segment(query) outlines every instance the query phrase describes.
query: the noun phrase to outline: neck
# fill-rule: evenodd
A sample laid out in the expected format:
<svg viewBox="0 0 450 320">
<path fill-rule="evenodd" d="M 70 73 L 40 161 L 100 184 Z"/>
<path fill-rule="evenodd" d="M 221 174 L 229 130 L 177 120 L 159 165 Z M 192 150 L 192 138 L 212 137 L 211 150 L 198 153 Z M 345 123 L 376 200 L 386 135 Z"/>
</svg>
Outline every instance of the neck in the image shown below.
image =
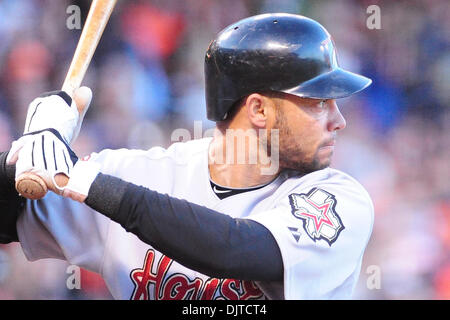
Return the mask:
<svg viewBox="0 0 450 320">
<path fill-rule="evenodd" d="M 272 162 L 267 153 L 268 147 L 261 147 L 261 143 L 257 131 L 252 129 L 248 130 L 220 130 L 216 129 L 213 139 L 209 147 L 209 170 L 212 181 L 220 185 L 235 188 L 246 188 L 269 183 L 277 177 L 280 171 Z"/>
</svg>

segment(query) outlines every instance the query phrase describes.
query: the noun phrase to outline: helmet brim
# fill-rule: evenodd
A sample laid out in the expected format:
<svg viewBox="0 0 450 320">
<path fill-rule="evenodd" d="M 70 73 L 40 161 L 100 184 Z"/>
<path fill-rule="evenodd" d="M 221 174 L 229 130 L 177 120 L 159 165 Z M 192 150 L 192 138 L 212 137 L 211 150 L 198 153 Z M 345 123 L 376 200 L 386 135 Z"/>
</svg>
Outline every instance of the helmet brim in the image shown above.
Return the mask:
<svg viewBox="0 0 450 320">
<path fill-rule="evenodd" d="M 300 97 L 322 99 L 336 99 L 348 97 L 367 88 L 372 82 L 372 80 L 364 76 L 347 71 L 341 68 L 337 68 L 332 71 L 323 74 L 305 82 L 300 85 L 293 88 L 281 91 L 286 93 L 293 94 Z"/>
</svg>

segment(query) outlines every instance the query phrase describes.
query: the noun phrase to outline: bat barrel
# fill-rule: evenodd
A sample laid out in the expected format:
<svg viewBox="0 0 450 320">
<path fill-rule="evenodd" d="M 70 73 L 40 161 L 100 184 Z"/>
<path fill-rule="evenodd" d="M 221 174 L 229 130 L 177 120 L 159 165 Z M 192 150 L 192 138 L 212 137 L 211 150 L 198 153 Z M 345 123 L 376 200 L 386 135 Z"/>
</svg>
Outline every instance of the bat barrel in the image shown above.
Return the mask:
<svg viewBox="0 0 450 320">
<path fill-rule="evenodd" d="M 88 16 L 79 41 L 66 77 L 61 90 L 65 91 L 72 96 L 75 89 L 81 86 L 81 84 L 97 46 L 103 33 L 117 0 L 94 0 L 91 5 Z"/>
</svg>

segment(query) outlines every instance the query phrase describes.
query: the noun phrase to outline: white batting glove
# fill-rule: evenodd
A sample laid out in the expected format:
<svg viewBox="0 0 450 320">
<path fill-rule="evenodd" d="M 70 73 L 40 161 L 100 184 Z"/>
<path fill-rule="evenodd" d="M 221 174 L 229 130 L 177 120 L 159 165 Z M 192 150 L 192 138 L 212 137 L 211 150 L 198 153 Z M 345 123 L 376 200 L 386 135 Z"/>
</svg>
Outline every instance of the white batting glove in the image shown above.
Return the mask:
<svg viewBox="0 0 450 320">
<path fill-rule="evenodd" d="M 69 146 L 75 140 L 79 133 L 82 121 L 92 100 L 92 92 L 90 88 L 86 87 L 80 87 L 74 91 L 73 100 L 65 91 L 57 91 L 46 93 L 35 99 L 30 105 L 28 110 L 24 133 L 25 134 L 50 128 L 57 130 Z"/>
<path fill-rule="evenodd" d="M 72 140 L 79 118 L 79 113 L 75 102 L 65 91 L 56 91 L 52 92 L 46 93 L 33 100 L 29 106 L 26 119 L 24 133 L 25 134 L 36 132 L 45 129 L 53 128 L 59 132 L 66 143 L 69 144 Z"/>
<path fill-rule="evenodd" d="M 32 135 L 28 135 L 29 139 L 21 149 L 16 164 L 16 179 L 22 174 L 28 172 L 34 173 L 43 178 L 48 185 L 57 185 L 54 179 L 57 174 L 62 173 L 69 177 L 72 170 L 78 159 L 75 154 L 65 142 L 56 130 L 50 129 Z"/>
<path fill-rule="evenodd" d="M 62 91 L 56 91 L 44 94 L 32 101 L 28 108 L 24 132 L 24 136 L 13 142 L 11 149 L 6 160 L 9 165 L 17 162 L 18 152 L 26 143 L 32 139 L 29 135 L 40 132 L 47 129 L 53 129 L 59 132 L 64 141 L 69 145 L 75 140 L 79 133 L 83 119 L 92 99 L 92 90 L 86 87 L 82 87 L 74 91 L 74 100 L 66 93 Z"/>
</svg>

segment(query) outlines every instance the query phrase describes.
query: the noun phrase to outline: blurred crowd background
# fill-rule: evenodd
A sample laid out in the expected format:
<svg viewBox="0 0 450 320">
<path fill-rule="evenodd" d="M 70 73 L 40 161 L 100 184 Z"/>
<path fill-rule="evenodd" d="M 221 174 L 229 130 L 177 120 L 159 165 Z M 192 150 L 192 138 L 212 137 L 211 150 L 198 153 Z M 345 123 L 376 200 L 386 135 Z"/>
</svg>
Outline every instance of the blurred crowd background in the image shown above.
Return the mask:
<svg viewBox="0 0 450 320">
<path fill-rule="evenodd" d="M 74 149 L 80 156 L 106 148 L 149 148 L 156 145 L 168 147 L 171 143 L 174 130 L 182 127 L 193 133 L 194 121 L 200 121 L 203 131 L 214 125 L 206 119 L 204 95 L 203 63 L 205 50 L 218 31 L 241 18 L 265 12 L 286 12 L 302 14 L 318 20 L 330 31 L 336 42 L 341 66 L 373 78 L 373 85 L 357 96 L 339 101 L 341 109 L 347 121 L 347 128 L 340 134 L 333 166 L 351 174 L 365 186 L 373 198 L 375 209 L 375 222 L 372 236 L 365 255 L 354 299 L 450 299 L 450 78 L 450 4 L 449 0 L 397 1 L 358 0 L 318 1 L 286 0 L 151 0 L 145 1 L 119 1 L 93 60 L 84 83 L 93 89 L 94 99 Z M 0 0 L 0 151 L 8 150 L 12 141 L 20 136 L 23 128 L 27 106 L 40 93 L 60 89 L 81 31 L 66 28 L 72 12 L 65 12 L 70 5 L 79 5 L 83 24 L 91 1 L 43 0 Z M 70 276 L 67 263 L 53 260 L 27 262 L 18 244 L 0 245 L 0 299 L 111 299 L 103 281 L 96 275 L 81 269 L 81 289 L 68 290 L 66 283 Z M 369 29 L 366 24 L 368 6 L 377 4 L 381 11 L 381 29 Z M 381 279 L 378 286 L 372 277 L 378 275 Z"/>
</svg>

